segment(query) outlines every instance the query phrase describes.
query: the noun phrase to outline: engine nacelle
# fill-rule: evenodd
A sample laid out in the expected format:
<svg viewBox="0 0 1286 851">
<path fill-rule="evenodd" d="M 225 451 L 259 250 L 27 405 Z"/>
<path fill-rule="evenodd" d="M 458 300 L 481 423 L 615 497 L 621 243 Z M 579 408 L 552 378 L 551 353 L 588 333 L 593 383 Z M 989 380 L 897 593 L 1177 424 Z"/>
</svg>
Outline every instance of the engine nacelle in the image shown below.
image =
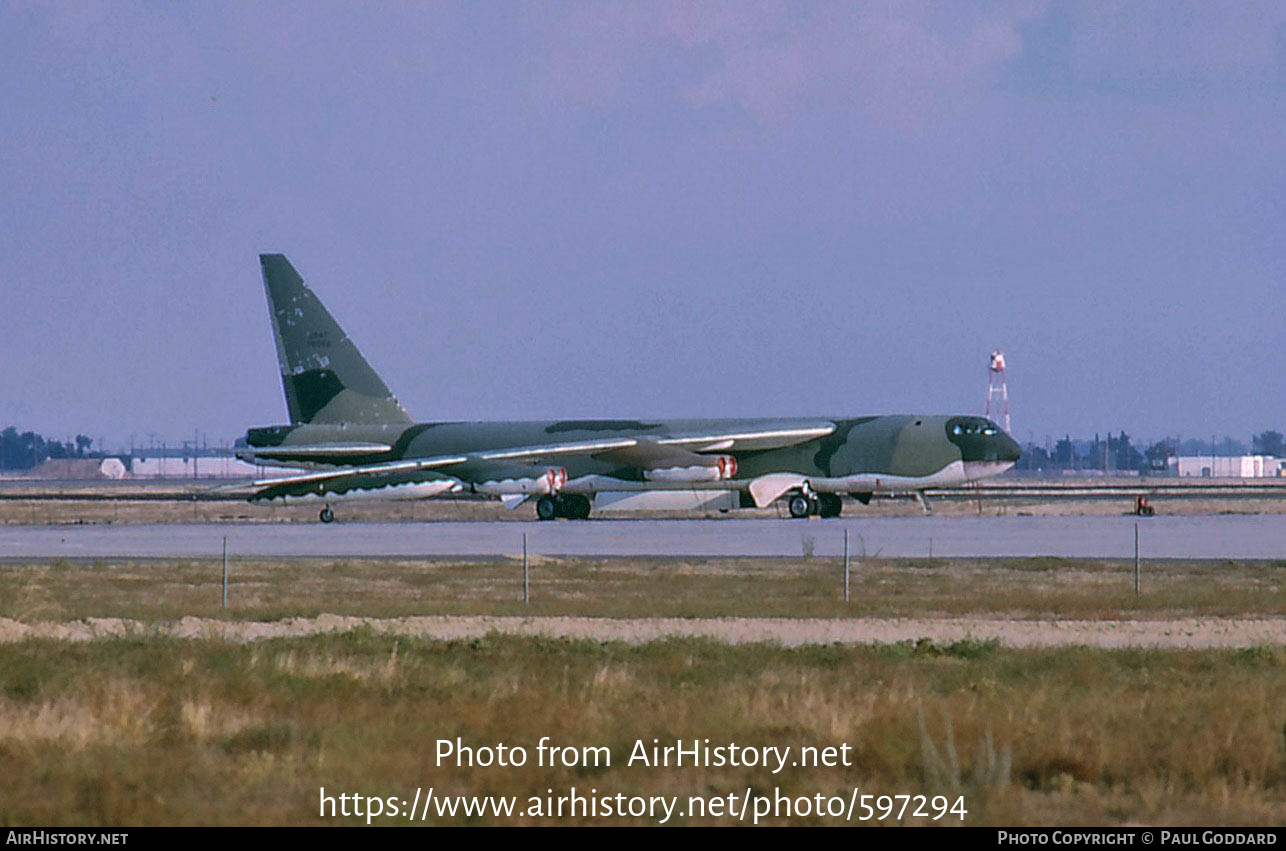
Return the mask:
<svg viewBox="0 0 1286 851">
<path fill-rule="evenodd" d="M 548 468 L 543 475 L 526 477 L 516 477 L 491 480 L 476 483 L 472 489 L 478 493 L 490 495 L 540 495 L 557 493 L 566 485 L 568 477 L 565 468 Z"/>
<path fill-rule="evenodd" d="M 709 457 L 709 464 L 676 466 L 644 470 L 644 477 L 652 481 L 675 482 L 706 482 L 727 480 L 735 477 L 738 467 L 735 457 L 730 455 L 718 455 Z"/>
<path fill-rule="evenodd" d="M 457 479 L 434 473 L 387 476 L 361 476 L 311 482 L 287 483 L 269 486 L 250 497 L 251 502 L 272 502 L 279 499 L 286 503 L 314 501 L 335 502 L 362 500 L 415 500 L 426 499 L 461 491 L 465 485 Z"/>
<path fill-rule="evenodd" d="M 565 468 L 550 468 L 545 472 L 544 481 L 546 488 L 545 493 L 555 493 L 562 489 L 567 483 L 568 476 Z"/>
</svg>

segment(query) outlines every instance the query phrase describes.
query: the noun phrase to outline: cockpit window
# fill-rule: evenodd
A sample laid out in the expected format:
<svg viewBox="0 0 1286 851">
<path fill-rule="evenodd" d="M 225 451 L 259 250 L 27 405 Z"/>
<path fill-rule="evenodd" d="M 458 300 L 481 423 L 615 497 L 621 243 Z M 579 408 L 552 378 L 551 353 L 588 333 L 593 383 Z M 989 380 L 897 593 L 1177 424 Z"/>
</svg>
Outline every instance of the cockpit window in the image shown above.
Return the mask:
<svg viewBox="0 0 1286 851">
<path fill-rule="evenodd" d="M 955 422 L 951 427 L 951 434 L 957 436 L 975 436 L 979 435 L 988 436 L 993 436 L 1000 433 L 999 428 L 989 421 L 980 419 L 978 420 L 963 420 Z"/>
</svg>

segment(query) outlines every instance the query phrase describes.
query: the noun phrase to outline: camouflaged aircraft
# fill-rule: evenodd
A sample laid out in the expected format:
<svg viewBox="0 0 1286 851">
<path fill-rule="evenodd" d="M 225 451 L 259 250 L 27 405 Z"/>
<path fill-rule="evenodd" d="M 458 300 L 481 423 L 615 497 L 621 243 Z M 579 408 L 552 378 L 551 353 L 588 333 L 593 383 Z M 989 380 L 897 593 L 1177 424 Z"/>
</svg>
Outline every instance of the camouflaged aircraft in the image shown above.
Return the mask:
<svg viewBox="0 0 1286 851">
<path fill-rule="evenodd" d="M 302 474 L 258 481 L 251 502 L 309 500 L 322 502 L 321 520 L 332 521 L 331 501 L 359 498 L 420 499 L 470 493 L 498 498 L 511 508 L 533 499 L 540 520 L 588 518 L 596 493 L 669 490 L 738 491 L 742 507 L 769 505 L 784 498 L 791 517 L 838 517 L 845 492 L 865 504 L 877 493 L 921 493 L 925 489 L 957 486 L 1003 472 L 1019 459 L 1019 446 L 994 423 L 981 417 L 904 415 L 819 418 L 687 420 L 573 420 L 546 422 L 414 422 L 284 255 L 266 253 L 260 257 L 290 424 L 251 428 L 237 444 L 237 457 L 255 464 L 302 468 Z"/>
</svg>

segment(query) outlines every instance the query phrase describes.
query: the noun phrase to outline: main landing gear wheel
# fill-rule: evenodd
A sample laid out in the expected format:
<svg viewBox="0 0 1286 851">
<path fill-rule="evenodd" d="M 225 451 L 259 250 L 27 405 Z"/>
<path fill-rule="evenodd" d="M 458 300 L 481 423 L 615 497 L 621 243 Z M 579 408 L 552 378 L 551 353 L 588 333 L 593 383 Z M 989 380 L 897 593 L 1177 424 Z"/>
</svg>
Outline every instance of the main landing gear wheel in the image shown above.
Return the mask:
<svg viewBox="0 0 1286 851">
<path fill-rule="evenodd" d="M 591 504 L 589 498 L 580 494 L 543 495 L 536 503 L 537 516 L 540 521 L 552 520 L 560 517 L 570 519 L 587 519 L 591 511 Z"/>
<path fill-rule="evenodd" d="M 589 498 L 580 494 L 573 494 L 564 496 L 564 515 L 570 519 L 588 519 L 591 511 L 591 504 Z"/>
<path fill-rule="evenodd" d="M 816 509 L 816 504 L 813 500 L 802 494 L 797 494 L 789 498 L 788 505 L 788 509 L 791 517 L 797 519 L 805 518 L 811 515 Z"/>
<path fill-rule="evenodd" d="M 817 495 L 818 515 L 822 518 L 832 518 L 840 516 L 842 509 L 842 502 L 839 494 L 827 493 Z"/>
<path fill-rule="evenodd" d="M 319 520 L 323 523 L 330 523 L 334 521 L 334 515 L 330 507 L 328 506 L 323 507 L 319 513 Z"/>
<path fill-rule="evenodd" d="M 536 510 L 538 519 L 542 521 L 554 520 L 559 514 L 557 502 L 552 496 L 546 495 L 539 498 L 536 504 Z"/>
</svg>

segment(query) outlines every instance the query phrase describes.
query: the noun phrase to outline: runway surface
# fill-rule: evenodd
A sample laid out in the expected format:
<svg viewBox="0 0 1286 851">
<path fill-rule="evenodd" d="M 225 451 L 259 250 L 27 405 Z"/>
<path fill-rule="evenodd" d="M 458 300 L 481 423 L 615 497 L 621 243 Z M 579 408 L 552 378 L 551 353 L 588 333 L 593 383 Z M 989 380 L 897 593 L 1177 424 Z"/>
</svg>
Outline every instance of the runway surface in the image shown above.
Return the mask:
<svg viewBox="0 0 1286 851">
<path fill-rule="evenodd" d="M 239 556 L 515 556 L 521 554 L 524 532 L 532 554 L 590 556 L 762 556 L 841 555 L 846 528 L 854 557 L 1032 557 L 1132 558 L 1137 521 L 1144 558 L 1243 559 L 1286 559 L 1286 515 L 1217 515 L 1180 517 L 934 517 L 820 520 L 625 520 L 538 523 L 452 522 L 377 524 L 356 523 L 314 524 L 91 525 L 0 527 L 0 558 L 218 557 L 225 535 L 231 552 Z"/>
</svg>

